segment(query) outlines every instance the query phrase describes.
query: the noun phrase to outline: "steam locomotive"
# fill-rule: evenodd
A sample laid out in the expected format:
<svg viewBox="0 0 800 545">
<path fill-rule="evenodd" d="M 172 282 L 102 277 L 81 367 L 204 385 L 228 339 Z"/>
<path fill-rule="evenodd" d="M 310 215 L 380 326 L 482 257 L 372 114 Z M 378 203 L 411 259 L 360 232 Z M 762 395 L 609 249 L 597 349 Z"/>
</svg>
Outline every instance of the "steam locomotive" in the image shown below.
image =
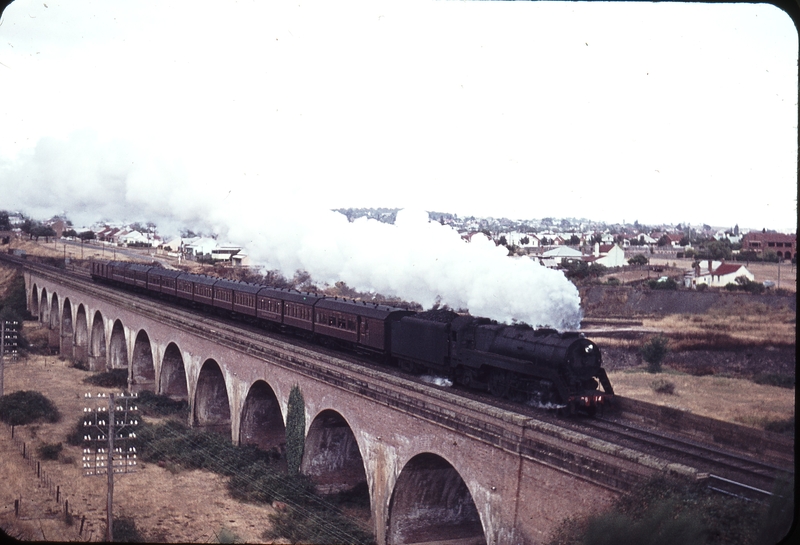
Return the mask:
<svg viewBox="0 0 800 545">
<path fill-rule="evenodd" d="M 558 332 L 553 329 L 534 329 L 526 325 L 503 325 L 487 318 L 466 316 L 447 310 L 418 313 L 400 308 L 194 274 L 147 265 L 114 261 L 92 261 L 91 272 L 92 280 L 192 304 L 203 311 L 222 313 L 269 328 L 301 333 L 323 342 L 381 355 L 407 372 L 417 374 L 428 373 L 446 377 L 470 389 L 487 391 L 496 397 L 573 411 L 582 410 L 591 414 L 613 398 L 613 390 L 603 367 L 601 353 L 597 345 L 577 332 Z"/>
</svg>

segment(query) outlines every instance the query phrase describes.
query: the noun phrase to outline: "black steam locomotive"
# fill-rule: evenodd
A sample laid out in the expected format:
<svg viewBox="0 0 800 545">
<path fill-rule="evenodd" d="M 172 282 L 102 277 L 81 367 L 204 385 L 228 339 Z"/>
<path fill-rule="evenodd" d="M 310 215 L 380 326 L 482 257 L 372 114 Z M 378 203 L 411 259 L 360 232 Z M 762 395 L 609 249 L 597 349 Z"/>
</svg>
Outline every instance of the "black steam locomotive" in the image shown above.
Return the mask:
<svg viewBox="0 0 800 545">
<path fill-rule="evenodd" d="M 584 410 L 590 413 L 613 397 L 613 390 L 602 366 L 602 358 L 598 346 L 578 332 L 559 333 L 552 329 L 534 329 L 526 325 L 501 325 L 489 319 L 460 315 L 448 310 L 417 313 L 399 308 L 194 274 L 147 265 L 113 261 L 93 261 L 91 271 L 93 280 L 190 303 L 204 310 L 227 314 L 271 328 L 280 328 L 309 335 L 318 340 L 383 355 L 409 373 L 428 373 L 447 377 L 468 388 L 488 391 L 494 396 L 552 407 Z"/>
</svg>

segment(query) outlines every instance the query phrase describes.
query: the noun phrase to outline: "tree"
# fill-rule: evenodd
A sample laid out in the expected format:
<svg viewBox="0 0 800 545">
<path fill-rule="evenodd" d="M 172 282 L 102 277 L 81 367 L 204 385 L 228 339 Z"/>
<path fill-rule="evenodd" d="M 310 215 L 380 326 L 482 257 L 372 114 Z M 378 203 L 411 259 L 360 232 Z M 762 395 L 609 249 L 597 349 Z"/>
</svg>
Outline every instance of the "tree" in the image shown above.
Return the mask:
<svg viewBox="0 0 800 545">
<path fill-rule="evenodd" d="M 572 234 L 569 240 L 568 244 L 571 245 L 579 245 L 580 243 L 580 239 L 576 234 Z"/>
<path fill-rule="evenodd" d="M 520 240 L 520 244 L 524 246 L 524 245 L 528 245 L 530 242 L 530 238 L 526 235 L 527 236 L 523 236 Z"/>
<path fill-rule="evenodd" d="M 8 213 L 5 211 L 0 211 L 0 230 L 10 230 L 11 228 L 9 217 Z"/>
<path fill-rule="evenodd" d="M 290 391 L 287 410 L 286 433 L 286 453 L 288 472 L 293 475 L 298 474 L 302 460 L 305 438 L 305 414 L 304 399 L 298 385 L 294 385 Z"/>
<path fill-rule="evenodd" d="M 649 259 L 645 255 L 641 254 L 636 254 L 627 261 L 631 265 L 645 265 L 649 263 Z"/>
<path fill-rule="evenodd" d="M 660 373 L 662 369 L 661 363 L 669 351 L 668 344 L 668 339 L 664 336 L 659 334 L 646 342 L 640 349 L 640 353 L 643 359 L 648 365 L 647 372 L 654 373 Z"/>
<path fill-rule="evenodd" d="M 38 241 L 40 237 L 44 237 L 47 239 L 51 237 L 55 237 L 56 233 L 52 227 L 41 225 L 37 225 L 32 227 L 29 234 L 29 237 Z"/>
<path fill-rule="evenodd" d="M 660 247 L 666 246 L 671 244 L 669 237 L 665 234 L 658 239 L 657 244 Z"/>
<path fill-rule="evenodd" d="M 94 232 L 90 230 L 89 230 L 82 232 L 77 235 L 82 241 L 93 240 L 97 237 L 96 236 Z"/>
</svg>

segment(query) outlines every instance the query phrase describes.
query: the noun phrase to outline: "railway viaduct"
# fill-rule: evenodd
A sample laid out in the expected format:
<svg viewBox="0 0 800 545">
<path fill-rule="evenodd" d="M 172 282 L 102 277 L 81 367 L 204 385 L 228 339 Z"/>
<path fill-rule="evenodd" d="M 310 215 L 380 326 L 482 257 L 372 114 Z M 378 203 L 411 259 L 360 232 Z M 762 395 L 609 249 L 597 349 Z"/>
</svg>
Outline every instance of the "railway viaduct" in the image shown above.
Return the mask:
<svg viewBox="0 0 800 545">
<path fill-rule="evenodd" d="M 312 477 L 321 491 L 337 491 L 368 483 L 373 527 L 378 544 L 418 543 L 499 544 L 542 543 L 565 515 L 584 513 L 608 504 L 619 492 L 652 473 L 674 470 L 659 460 L 423 384 L 372 368 L 359 366 L 326 352 L 306 349 L 291 343 L 291 339 L 251 335 L 251 341 L 243 340 L 234 327 L 147 299 L 137 298 L 40 266 L 26 266 L 24 274 L 30 312 L 50 331 L 50 347 L 96 371 L 127 368 L 132 391 L 148 390 L 189 401 L 191 425 L 228 433 L 234 443 L 271 448 L 285 443 L 285 424 L 290 390 L 297 385 L 305 398 L 306 439 L 301 471 Z"/>
</svg>

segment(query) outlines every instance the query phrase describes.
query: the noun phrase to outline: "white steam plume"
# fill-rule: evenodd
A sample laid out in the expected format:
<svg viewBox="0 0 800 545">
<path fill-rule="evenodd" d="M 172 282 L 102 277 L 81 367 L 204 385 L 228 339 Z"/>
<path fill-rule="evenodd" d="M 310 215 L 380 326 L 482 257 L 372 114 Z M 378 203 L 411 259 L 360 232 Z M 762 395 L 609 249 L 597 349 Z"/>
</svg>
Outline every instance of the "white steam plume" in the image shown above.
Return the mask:
<svg viewBox="0 0 800 545">
<path fill-rule="evenodd" d="M 509 258 L 506 249 L 477 234 L 466 244 L 454 229 L 429 221 L 426 212 L 401 210 L 394 225 L 361 218 L 351 223 L 339 213 L 309 205 L 300 188 L 289 198 L 267 184 L 260 187 L 217 187 L 211 191 L 193 187 L 181 166 L 147 158 L 123 142 L 100 143 L 93 133 L 77 133 L 65 141 L 44 137 L 33 151 L 12 162 L 0 163 L 0 188 L 4 194 L 0 209 L 18 209 L 39 217 L 65 211 L 78 225 L 100 220 L 154 221 L 162 232 L 184 228 L 213 231 L 224 239 L 244 246 L 252 261 L 278 270 L 290 277 L 298 269 L 306 270 L 315 281 L 330 283 L 341 280 L 356 289 L 397 296 L 418 302 L 428 309 L 438 300 L 454 308 L 468 308 L 471 314 L 508 322 L 513 320 L 565 329 L 579 328 L 581 313 L 578 289 L 560 273 L 544 268 L 529 258 Z"/>
</svg>

